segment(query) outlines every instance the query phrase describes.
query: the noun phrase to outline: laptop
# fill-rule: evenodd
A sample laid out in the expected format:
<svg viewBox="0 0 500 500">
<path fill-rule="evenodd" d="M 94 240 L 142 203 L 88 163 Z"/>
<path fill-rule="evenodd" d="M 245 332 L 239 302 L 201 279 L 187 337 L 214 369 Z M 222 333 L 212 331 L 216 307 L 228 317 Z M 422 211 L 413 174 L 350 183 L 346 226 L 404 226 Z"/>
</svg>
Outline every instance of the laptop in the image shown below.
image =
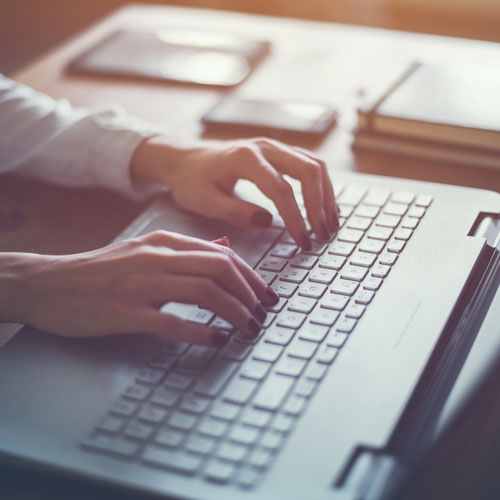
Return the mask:
<svg viewBox="0 0 500 500">
<path fill-rule="evenodd" d="M 294 245 L 276 211 L 272 229 L 257 231 L 199 218 L 180 210 L 167 195 L 157 199 L 117 239 L 123 239 L 163 228 L 211 240 L 229 234 L 233 247 L 281 296 L 280 302 L 268 310 L 265 326 L 256 340 L 248 340 L 224 321 L 201 307 L 170 303 L 162 307 L 191 321 L 212 324 L 231 332 L 231 340 L 221 349 L 191 345 L 143 334 L 78 340 L 49 335 L 26 327 L 0 350 L 0 461 L 109 485 L 140 493 L 179 499 L 323 499 L 390 498 L 419 470 L 419 462 L 434 448 L 444 409 L 481 328 L 492 328 L 491 315 L 498 315 L 499 266 L 500 194 L 481 190 L 376 176 L 339 172 L 333 177 L 341 216 L 341 229 L 328 241 L 313 240 L 312 250 L 303 252 Z M 272 205 L 251 184 L 238 183 L 238 195 L 272 210 Z"/>
</svg>

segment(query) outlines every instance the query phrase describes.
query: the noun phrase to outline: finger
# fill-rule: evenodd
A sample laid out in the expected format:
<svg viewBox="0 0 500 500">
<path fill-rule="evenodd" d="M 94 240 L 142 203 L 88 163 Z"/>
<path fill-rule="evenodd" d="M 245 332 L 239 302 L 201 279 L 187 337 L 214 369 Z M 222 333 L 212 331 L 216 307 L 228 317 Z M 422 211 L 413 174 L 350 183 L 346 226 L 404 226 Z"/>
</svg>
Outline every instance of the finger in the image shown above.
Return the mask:
<svg viewBox="0 0 500 500">
<path fill-rule="evenodd" d="M 155 334 L 172 339 L 202 345 L 217 347 L 222 347 L 229 339 L 229 335 L 219 330 L 192 322 L 186 321 L 172 314 L 167 314 L 154 310 L 145 310 L 137 319 L 141 326 L 139 330 Z"/>
<path fill-rule="evenodd" d="M 257 148 L 253 148 L 248 154 L 245 161 L 241 161 L 236 165 L 235 172 L 239 178 L 246 179 L 254 183 L 262 192 L 265 195 L 272 200 L 282 217 L 289 232 L 299 246 L 310 249 L 311 245 L 304 221 L 296 200 L 291 186 L 271 164 Z"/>
<path fill-rule="evenodd" d="M 339 227 L 339 210 L 336 201 L 333 186 L 328 171 L 327 166 L 325 161 L 315 156 L 307 150 L 298 147 L 294 147 L 294 149 L 319 162 L 321 169 L 321 179 L 323 190 L 323 196 L 324 208 L 327 219 L 331 229 L 334 231 L 338 231 Z"/>
<path fill-rule="evenodd" d="M 276 168 L 282 172 L 300 181 L 302 186 L 302 190 L 306 211 L 313 230 L 320 238 L 329 239 L 329 235 L 327 223 L 327 219 L 324 208 L 324 198 L 322 177 L 322 173 L 320 163 L 311 157 L 282 144 L 276 141 L 266 140 L 262 140 L 260 145 L 265 156 L 271 163 Z"/>
<path fill-rule="evenodd" d="M 255 337 L 262 327 L 260 323 L 248 309 L 245 305 L 210 278 L 181 275 L 166 274 L 149 280 L 149 285 L 143 296 L 151 306 L 157 306 L 171 301 L 199 305 L 211 311 L 225 319 L 248 336 Z"/>
<path fill-rule="evenodd" d="M 231 242 L 229 237 L 228 236 L 224 236 L 215 240 L 211 240 L 213 241 L 211 242 L 222 246 L 229 247 L 231 246 Z"/>
</svg>

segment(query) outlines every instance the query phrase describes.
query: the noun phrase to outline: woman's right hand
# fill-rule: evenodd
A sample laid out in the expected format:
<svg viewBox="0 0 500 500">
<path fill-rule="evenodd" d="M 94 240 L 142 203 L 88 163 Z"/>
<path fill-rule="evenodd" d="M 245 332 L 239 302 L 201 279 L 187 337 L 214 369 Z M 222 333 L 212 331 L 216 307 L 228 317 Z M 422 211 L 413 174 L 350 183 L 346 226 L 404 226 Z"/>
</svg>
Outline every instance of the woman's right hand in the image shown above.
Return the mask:
<svg viewBox="0 0 500 500">
<path fill-rule="evenodd" d="M 68 337 L 83 337 L 113 334 L 146 332 L 184 341 L 208 345 L 222 345 L 226 339 L 226 334 L 213 328 L 184 320 L 176 316 L 160 312 L 161 306 L 170 301 L 201 305 L 225 319 L 249 336 L 256 336 L 266 315 L 263 305 L 276 303 L 279 297 L 264 282 L 256 272 L 226 246 L 164 231 L 158 231 L 140 237 L 112 244 L 100 249 L 79 254 L 59 256 L 7 253 L 0 254 L 0 298 L 4 299 L 0 312 L 0 321 L 27 323 L 41 330 Z"/>
</svg>

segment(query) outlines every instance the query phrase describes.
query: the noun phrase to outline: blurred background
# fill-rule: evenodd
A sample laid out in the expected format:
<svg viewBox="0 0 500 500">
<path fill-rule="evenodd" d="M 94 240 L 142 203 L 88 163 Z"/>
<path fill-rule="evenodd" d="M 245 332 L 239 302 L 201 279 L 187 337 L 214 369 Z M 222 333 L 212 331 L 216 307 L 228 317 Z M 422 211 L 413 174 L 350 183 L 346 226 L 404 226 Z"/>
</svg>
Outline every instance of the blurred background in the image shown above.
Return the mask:
<svg viewBox="0 0 500 500">
<path fill-rule="evenodd" d="M 149 0 L 143 3 L 155 3 L 231 10 L 263 14 L 373 26 L 401 30 L 473 38 L 500 42 L 500 0 L 237 0 Z M 39 55 L 120 5 L 128 2 L 121 0 L 0 0 L 0 73 L 11 74 Z"/>
</svg>

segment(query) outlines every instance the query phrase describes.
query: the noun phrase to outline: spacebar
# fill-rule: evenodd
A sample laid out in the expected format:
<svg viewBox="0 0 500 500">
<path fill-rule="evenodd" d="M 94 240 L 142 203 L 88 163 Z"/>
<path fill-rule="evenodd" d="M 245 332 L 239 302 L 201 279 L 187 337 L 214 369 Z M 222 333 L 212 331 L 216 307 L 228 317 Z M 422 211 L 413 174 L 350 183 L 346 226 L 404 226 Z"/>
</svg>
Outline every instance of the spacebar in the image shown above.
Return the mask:
<svg viewBox="0 0 500 500">
<path fill-rule="evenodd" d="M 277 410 L 283 401 L 291 387 L 294 381 L 294 379 L 290 377 L 280 375 L 273 373 L 268 377 L 260 388 L 254 400 L 253 405 L 258 408 L 273 411 Z"/>
</svg>

